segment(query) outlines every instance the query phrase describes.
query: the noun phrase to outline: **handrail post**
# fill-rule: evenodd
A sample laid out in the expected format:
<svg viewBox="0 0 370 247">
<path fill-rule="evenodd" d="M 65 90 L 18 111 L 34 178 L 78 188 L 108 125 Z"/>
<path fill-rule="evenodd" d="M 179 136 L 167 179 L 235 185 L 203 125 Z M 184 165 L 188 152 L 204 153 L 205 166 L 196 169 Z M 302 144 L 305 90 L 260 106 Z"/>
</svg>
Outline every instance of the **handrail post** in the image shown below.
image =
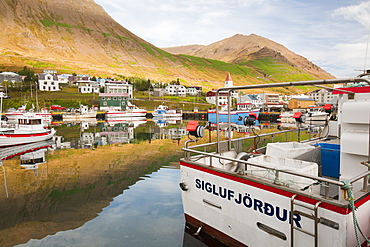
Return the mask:
<svg viewBox="0 0 370 247">
<path fill-rule="evenodd" d="M 369 189 L 369 184 L 368 186 L 369 182 L 369 175 L 365 175 L 367 176 L 364 176 L 363 181 L 363 189 L 361 190 L 365 191 L 368 191 Z M 368 171 L 370 171 L 370 167 L 369 166 Z"/>
</svg>

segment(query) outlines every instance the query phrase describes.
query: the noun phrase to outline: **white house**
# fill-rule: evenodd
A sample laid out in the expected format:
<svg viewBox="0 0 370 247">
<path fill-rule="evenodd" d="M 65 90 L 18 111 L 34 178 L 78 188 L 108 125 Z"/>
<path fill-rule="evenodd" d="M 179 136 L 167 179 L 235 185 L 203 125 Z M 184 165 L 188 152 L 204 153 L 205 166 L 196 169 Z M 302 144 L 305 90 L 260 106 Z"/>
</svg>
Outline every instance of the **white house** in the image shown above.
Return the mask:
<svg viewBox="0 0 370 247">
<path fill-rule="evenodd" d="M 182 85 L 169 85 L 165 88 L 166 94 L 171 95 L 175 95 L 183 97 L 186 97 L 187 91 L 186 87 Z"/>
<path fill-rule="evenodd" d="M 60 90 L 58 78 L 56 74 L 44 73 L 42 74 L 38 74 L 38 80 L 39 90 L 42 91 L 58 91 Z"/>
<path fill-rule="evenodd" d="M 81 93 L 99 93 L 99 88 L 100 90 L 99 83 L 95 81 L 78 81 L 76 82 L 78 85 L 78 91 Z"/>
<path fill-rule="evenodd" d="M 133 85 L 125 81 L 108 81 L 110 82 L 105 82 L 104 87 L 105 85 L 105 93 L 120 94 L 128 94 L 129 99 L 133 98 Z"/>
<path fill-rule="evenodd" d="M 60 74 L 62 75 L 57 75 L 59 83 L 61 83 L 68 84 L 69 80 L 68 79 L 74 75 L 70 74 Z"/>
<path fill-rule="evenodd" d="M 315 100 L 316 104 L 321 105 L 323 105 L 335 98 L 339 97 L 338 96 L 337 94 L 332 94 L 332 91 L 334 90 L 326 89 L 318 89 L 320 90 L 316 90 L 309 93 L 309 97 Z"/>
<path fill-rule="evenodd" d="M 192 96 L 200 95 L 200 94 L 202 91 L 202 87 L 196 86 L 190 86 L 188 87 L 187 88 L 187 93 Z"/>
</svg>

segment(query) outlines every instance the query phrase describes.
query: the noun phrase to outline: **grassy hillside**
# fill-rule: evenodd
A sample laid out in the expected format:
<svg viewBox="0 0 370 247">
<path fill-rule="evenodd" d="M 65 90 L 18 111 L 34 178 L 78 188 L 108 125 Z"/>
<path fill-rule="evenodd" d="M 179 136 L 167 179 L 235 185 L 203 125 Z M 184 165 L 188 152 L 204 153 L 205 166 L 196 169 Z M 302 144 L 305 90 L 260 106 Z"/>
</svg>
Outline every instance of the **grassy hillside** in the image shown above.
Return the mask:
<svg viewBox="0 0 370 247">
<path fill-rule="evenodd" d="M 36 96 L 35 91 L 22 92 L 10 92 L 11 99 L 3 99 L 3 111 L 4 111 L 10 108 L 18 108 L 23 104 L 27 103 L 27 109 L 39 106 L 40 108 L 45 107 L 50 108 L 51 105 L 60 105 L 67 108 L 78 108 L 80 104 L 90 106 L 99 106 L 99 94 L 80 94 L 77 87 L 63 87 L 61 91 L 55 92 L 42 92 L 38 91 Z M 195 106 L 200 110 L 206 110 L 211 106 L 205 101 L 205 97 L 195 96 L 180 97 L 176 96 L 153 97 L 153 95 L 149 96 L 148 92 L 135 91 L 134 94 L 135 100 L 131 100 L 132 103 L 142 108 L 149 110 L 154 110 L 158 105 L 163 103 L 172 109 L 180 108 L 184 110 L 193 110 Z"/>
</svg>

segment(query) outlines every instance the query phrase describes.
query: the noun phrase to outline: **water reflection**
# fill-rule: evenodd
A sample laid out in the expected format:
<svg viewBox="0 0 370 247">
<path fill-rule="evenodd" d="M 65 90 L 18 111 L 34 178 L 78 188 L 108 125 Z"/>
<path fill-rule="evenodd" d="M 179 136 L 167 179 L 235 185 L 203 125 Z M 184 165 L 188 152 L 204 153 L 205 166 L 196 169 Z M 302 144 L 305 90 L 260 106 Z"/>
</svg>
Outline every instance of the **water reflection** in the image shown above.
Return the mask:
<svg viewBox="0 0 370 247">
<path fill-rule="evenodd" d="M 170 133 L 168 129 L 175 128 L 177 139 L 181 137 L 178 130 L 186 127 L 178 125 L 161 128 L 150 120 L 136 125 L 128 122 L 110 123 L 91 123 L 87 124 L 69 123 L 56 126 L 58 138 L 56 142 L 17 146 L 13 148 L 4 148 L 0 150 L 2 165 L 0 169 L 0 211 L 0 246 L 12 246 L 20 244 L 27 246 L 123 246 L 149 245 L 154 246 L 182 246 L 184 226 L 180 191 L 178 186 L 179 178 L 178 162 L 182 154 L 183 140 L 163 139 L 164 135 L 154 135 L 158 133 Z M 118 136 L 126 142 L 115 144 Z M 103 145 L 102 137 L 106 137 L 107 145 Z M 33 166 L 33 169 L 25 169 L 24 165 Z"/>
<path fill-rule="evenodd" d="M 116 118 L 111 120 L 103 121 L 77 122 L 65 122 L 53 127 L 57 130 L 56 146 L 58 149 L 69 148 L 90 148 L 94 147 L 120 143 L 120 144 L 133 143 L 137 143 L 141 141 L 150 141 L 154 139 L 169 139 L 178 140 L 187 134 L 185 122 L 183 122 L 181 118 L 177 119 L 153 119 L 137 118 L 133 119 L 127 118 Z"/>
<path fill-rule="evenodd" d="M 184 218 L 180 190 L 178 185 L 180 178 L 178 168 L 186 133 L 186 123 L 181 120 L 164 124 L 154 121 L 141 120 L 135 123 L 128 121 L 102 122 L 68 122 L 55 127 L 57 131 L 57 140 L 0 149 L 0 246 L 7 246 L 180 246 L 198 246 L 197 241 L 191 237 L 192 231 L 184 233 Z M 257 131 L 261 133 L 272 126 L 260 125 Z M 204 140 L 211 139 L 211 132 L 207 131 Z M 31 169 L 21 166 L 30 165 Z M 249 129 L 242 134 L 249 134 Z"/>
<path fill-rule="evenodd" d="M 148 177 L 125 190 L 124 193 L 114 198 L 112 202 L 99 213 L 99 217 L 96 217 L 77 229 L 68 231 L 59 232 L 52 236 L 48 236 L 41 240 L 31 240 L 25 245 L 19 246 L 181 246 L 183 241 L 183 212 L 180 194 L 178 192 L 179 170 L 171 167 L 165 167 L 152 174 Z"/>
</svg>

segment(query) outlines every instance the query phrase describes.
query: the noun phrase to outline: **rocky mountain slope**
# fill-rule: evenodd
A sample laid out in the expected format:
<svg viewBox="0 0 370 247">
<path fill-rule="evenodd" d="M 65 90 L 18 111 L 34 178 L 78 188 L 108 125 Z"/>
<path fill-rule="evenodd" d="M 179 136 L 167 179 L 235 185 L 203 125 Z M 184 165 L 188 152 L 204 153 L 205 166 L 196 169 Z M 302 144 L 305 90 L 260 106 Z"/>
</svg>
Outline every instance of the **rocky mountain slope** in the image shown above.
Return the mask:
<svg viewBox="0 0 370 247">
<path fill-rule="evenodd" d="M 294 67 L 301 69 L 306 72 L 319 78 L 333 78 L 333 76 L 303 57 L 294 53 L 282 45 L 263 37 L 253 34 L 247 36 L 245 35 L 237 34 L 233 36 L 211 44 L 206 46 L 196 45 L 182 46 L 178 47 L 162 48 L 164 50 L 174 54 L 184 54 L 211 59 L 213 59 L 235 64 L 242 64 L 248 61 L 265 59 L 267 58 L 271 58 L 279 62 L 287 63 Z"/>
<path fill-rule="evenodd" d="M 297 55 L 293 55 L 284 47 L 275 43 L 275 47 L 260 42 L 274 43 L 252 34 L 258 40 L 250 41 L 252 45 L 247 50 L 243 40 L 245 36 L 239 35 L 215 43 L 207 47 L 193 46 L 191 55 L 175 55 L 158 48 L 142 39 L 123 27 L 111 18 L 104 10 L 92 0 L 0 0 L 0 71 L 16 71 L 26 65 L 40 73 L 44 69 L 53 69 L 61 73 L 69 73 L 88 74 L 96 76 L 133 76 L 166 82 L 179 78 L 182 84 L 189 85 L 200 85 L 207 89 L 221 87 L 228 71 L 232 74 L 235 85 L 272 81 L 329 78 L 333 77 L 326 73 L 316 73 L 320 69 Z M 286 72 L 271 71 L 270 65 Z M 269 59 L 261 60 L 261 54 Z M 280 55 L 287 59 L 282 59 L 276 60 Z M 274 73 L 274 78 L 266 76 Z"/>
</svg>

